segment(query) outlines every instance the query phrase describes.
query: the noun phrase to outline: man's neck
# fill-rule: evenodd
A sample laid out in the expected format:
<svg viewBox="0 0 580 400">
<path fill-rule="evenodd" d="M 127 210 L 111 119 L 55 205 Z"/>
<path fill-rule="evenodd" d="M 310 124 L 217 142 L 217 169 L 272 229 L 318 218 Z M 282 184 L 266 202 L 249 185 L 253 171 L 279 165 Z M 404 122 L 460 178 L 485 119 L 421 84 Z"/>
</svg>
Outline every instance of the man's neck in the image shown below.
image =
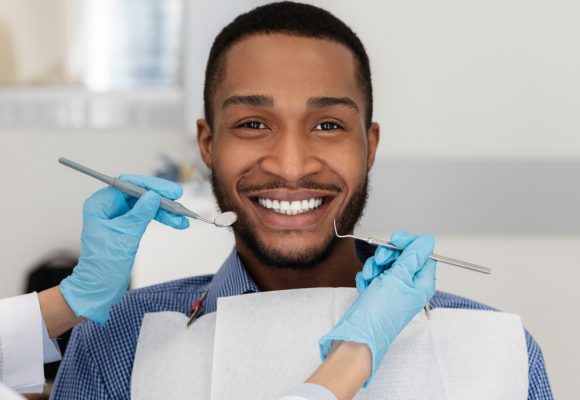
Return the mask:
<svg viewBox="0 0 580 400">
<path fill-rule="evenodd" d="M 247 271 L 261 291 L 265 291 L 320 287 L 355 287 L 355 274 L 362 269 L 362 262 L 357 258 L 354 240 L 346 239 L 339 241 L 329 258 L 312 269 L 304 269 L 300 270 L 280 268 L 264 265 L 241 243 L 237 240 L 237 248 L 239 255 L 245 266 Z"/>
</svg>

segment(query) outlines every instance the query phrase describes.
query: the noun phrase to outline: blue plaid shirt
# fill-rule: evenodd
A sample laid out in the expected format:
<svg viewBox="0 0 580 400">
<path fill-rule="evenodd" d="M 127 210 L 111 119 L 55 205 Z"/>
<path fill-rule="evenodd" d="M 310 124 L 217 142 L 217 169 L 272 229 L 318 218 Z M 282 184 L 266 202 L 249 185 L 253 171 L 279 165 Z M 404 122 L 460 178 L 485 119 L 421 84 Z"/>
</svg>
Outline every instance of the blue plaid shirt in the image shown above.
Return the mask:
<svg viewBox="0 0 580 400">
<path fill-rule="evenodd" d="M 191 305 L 200 295 L 210 282 L 212 283 L 204 303 L 204 313 L 210 313 L 216 311 L 217 298 L 260 291 L 246 271 L 235 249 L 234 249 L 216 274 L 187 278 L 131 291 L 126 294 L 121 302 L 112 309 L 109 320 L 103 328 L 90 321 L 86 321 L 75 328 L 60 367 L 52 393 L 51 399 L 129 399 L 133 361 L 142 319 L 145 313 L 165 311 L 176 311 L 187 314 Z M 541 350 L 530 334 L 526 330 L 526 337 L 529 360 L 529 400 L 553 399 Z M 461 297 L 438 291 L 429 303 L 433 307 L 491 310 L 491 307 Z M 359 241 L 357 245 L 357 252 L 360 259 L 365 260 L 375 251 L 373 247 Z"/>
</svg>

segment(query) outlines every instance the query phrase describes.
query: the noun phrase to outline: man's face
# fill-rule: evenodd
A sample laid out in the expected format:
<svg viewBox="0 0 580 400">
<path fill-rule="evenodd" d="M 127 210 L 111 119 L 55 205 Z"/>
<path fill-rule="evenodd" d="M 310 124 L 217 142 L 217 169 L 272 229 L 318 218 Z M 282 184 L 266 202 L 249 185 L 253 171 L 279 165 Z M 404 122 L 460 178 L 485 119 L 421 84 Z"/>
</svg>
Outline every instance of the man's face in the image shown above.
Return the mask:
<svg viewBox="0 0 580 400">
<path fill-rule="evenodd" d="M 373 124 L 367 133 L 364 124 L 364 98 L 356 79 L 355 60 L 347 47 L 332 41 L 277 34 L 251 36 L 234 45 L 226 54 L 224 72 L 213 97 L 214 126 L 210 128 L 204 120 L 198 120 L 198 138 L 202 157 L 212 172 L 214 191 L 221 209 L 237 211 L 239 218 L 234 227 L 239 247 L 244 246 L 266 265 L 295 268 L 314 266 L 326 258 L 334 245 L 333 220 L 337 220 L 343 232 L 351 231 L 362 212 L 366 196 L 367 173 L 374 159 L 379 134 L 377 125 Z"/>
</svg>

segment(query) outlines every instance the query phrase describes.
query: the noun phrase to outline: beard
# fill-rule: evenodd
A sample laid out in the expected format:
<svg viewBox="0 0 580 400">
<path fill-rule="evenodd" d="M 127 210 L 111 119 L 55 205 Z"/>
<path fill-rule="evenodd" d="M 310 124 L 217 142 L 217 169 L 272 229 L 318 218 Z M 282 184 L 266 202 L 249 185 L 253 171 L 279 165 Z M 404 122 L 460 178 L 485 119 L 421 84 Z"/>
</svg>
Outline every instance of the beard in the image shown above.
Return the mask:
<svg viewBox="0 0 580 400">
<path fill-rule="evenodd" d="M 340 239 L 334 235 L 334 231 L 330 231 L 320 244 L 298 249 L 284 250 L 267 245 L 258 237 L 256 229 L 249 220 L 246 213 L 230 201 L 229 196 L 224 192 L 214 171 L 212 171 L 211 176 L 212 189 L 221 212 L 232 211 L 237 213 L 238 219 L 232 227 L 235 234 L 253 254 L 260 263 L 270 267 L 297 270 L 312 270 L 329 258 Z M 355 190 L 345 210 L 336 220 L 338 232 L 343 234 L 352 232 L 363 214 L 368 196 L 368 172 L 364 180 Z M 282 188 L 327 189 L 334 186 L 338 192 L 342 190 L 334 185 L 326 185 L 313 182 L 301 182 L 300 186 L 286 184 L 284 180 L 278 178 L 270 183 L 266 188 Z M 287 232 L 288 235 L 300 235 L 298 231 Z"/>
</svg>

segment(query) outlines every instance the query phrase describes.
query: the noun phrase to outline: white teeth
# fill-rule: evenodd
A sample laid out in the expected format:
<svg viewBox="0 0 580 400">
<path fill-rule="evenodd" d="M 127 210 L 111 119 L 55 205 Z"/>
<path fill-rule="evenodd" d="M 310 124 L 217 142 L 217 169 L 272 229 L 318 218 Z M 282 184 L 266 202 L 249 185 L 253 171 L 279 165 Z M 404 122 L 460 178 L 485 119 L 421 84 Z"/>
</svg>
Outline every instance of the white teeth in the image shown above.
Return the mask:
<svg viewBox="0 0 580 400">
<path fill-rule="evenodd" d="M 319 207 L 323 202 L 323 198 L 314 198 L 301 200 L 290 201 L 280 200 L 274 200 L 266 198 L 258 198 L 258 202 L 262 207 L 266 208 L 278 213 L 289 215 L 295 215 L 310 211 Z"/>
</svg>

